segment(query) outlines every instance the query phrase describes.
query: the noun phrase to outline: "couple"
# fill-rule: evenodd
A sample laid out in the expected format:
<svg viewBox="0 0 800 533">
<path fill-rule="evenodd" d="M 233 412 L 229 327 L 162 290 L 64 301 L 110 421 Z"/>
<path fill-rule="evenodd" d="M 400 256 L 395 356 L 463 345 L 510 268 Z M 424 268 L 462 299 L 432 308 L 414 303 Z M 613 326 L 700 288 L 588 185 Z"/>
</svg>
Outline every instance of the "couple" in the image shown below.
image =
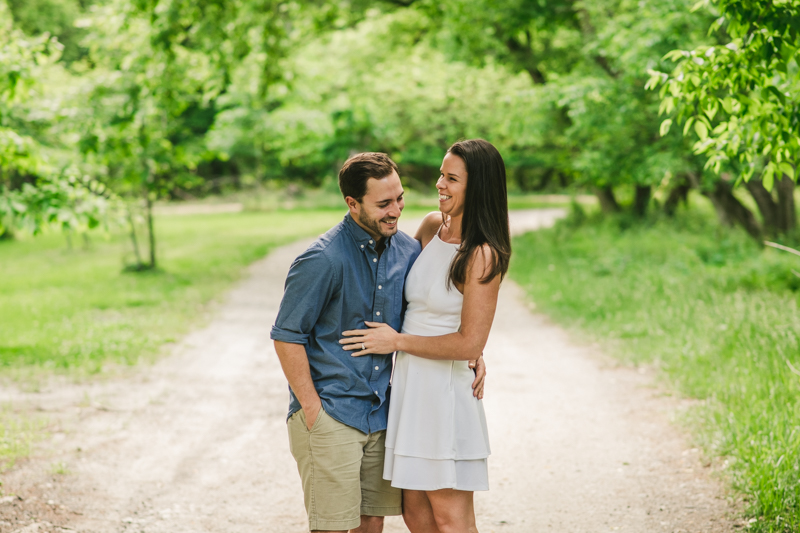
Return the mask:
<svg viewBox="0 0 800 533">
<path fill-rule="evenodd" d="M 362 153 L 347 159 L 339 174 L 340 189 L 350 210 L 342 222 L 320 237 L 291 264 L 279 313 L 270 335 L 290 386 L 289 443 L 301 477 L 310 530 L 381 533 L 385 516 L 402 514 L 410 532 L 476 532 L 472 491 L 488 489 L 487 458 L 490 452 L 482 399 L 485 370 L 481 357 L 494 317 L 500 283 L 508 267 L 510 252 L 505 166 L 499 153 L 489 142 L 480 139 L 456 142 L 445 154 L 437 184 L 440 211 L 427 215 L 413 239 L 396 228 L 404 204 L 403 191 L 396 164 L 383 153 Z M 397 352 L 393 378 L 392 354 Z"/>
</svg>

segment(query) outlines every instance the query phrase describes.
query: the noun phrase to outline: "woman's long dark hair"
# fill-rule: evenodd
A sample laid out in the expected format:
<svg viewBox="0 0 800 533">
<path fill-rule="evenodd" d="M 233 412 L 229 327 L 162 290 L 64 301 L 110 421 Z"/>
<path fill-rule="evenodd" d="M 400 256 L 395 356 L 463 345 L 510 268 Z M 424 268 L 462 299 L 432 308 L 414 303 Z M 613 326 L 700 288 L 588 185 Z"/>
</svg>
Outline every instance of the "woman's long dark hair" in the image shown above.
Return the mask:
<svg viewBox="0 0 800 533">
<path fill-rule="evenodd" d="M 482 139 L 458 141 L 447 150 L 464 161 L 467 172 L 467 183 L 464 210 L 462 218 L 462 242 L 451 264 L 448 279 L 448 286 L 453 282 L 463 285 L 466 281 L 467 271 L 470 259 L 477 249 L 488 243 L 492 251 L 491 267 L 479 281 L 486 284 L 499 275 L 503 278 L 508 270 L 511 251 L 505 166 L 501 155 L 491 143 Z"/>
</svg>

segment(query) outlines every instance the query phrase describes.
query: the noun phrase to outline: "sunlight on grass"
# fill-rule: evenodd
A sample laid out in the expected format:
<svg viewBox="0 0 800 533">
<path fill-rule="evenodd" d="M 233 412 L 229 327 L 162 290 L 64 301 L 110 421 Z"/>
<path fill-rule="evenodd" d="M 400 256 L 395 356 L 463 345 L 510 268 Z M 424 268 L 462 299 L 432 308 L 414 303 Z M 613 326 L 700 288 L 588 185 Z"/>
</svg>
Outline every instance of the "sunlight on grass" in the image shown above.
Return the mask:
<svg viewBox="0 0 800 533">
<path fill-rule="evenodd" d="M 131 252 L 126 235 L 119 235 L 107 240 L 94 236 L 88 249 L 68 250 L 63 235 L 57 234 L 0 243 L 0 365 L 8 368 L 31 367 L 92 374 L 98 372 L 109 362 L 128 364 L 153 357 L 164 343 L 178 340 L 198 316 L 204 304 L 219 294 L 241 275 L 243 267 L 264 256 L 275 246 L 320 233 L 340 220 L 344 210 L 253 213 L 159 217 L 156 221 L 160 270 L 153 272 L 123 273 L 123 261 Z"/>
</svg>

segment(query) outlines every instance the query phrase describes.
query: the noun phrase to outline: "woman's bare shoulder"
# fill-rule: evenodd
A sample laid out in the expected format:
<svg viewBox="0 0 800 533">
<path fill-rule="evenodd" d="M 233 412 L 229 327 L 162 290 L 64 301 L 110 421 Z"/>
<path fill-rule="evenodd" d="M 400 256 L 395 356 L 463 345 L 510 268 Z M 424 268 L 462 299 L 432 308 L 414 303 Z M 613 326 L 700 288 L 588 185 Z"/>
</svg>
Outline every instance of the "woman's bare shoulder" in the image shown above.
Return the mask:
<svg viewBox="0 0 800 533">
<path fill-rule="evenodd" d="M 469 259 L 468 276 L 470 279 L 479 280 L 484 279 L 487 274 L 492 271 L 496 260 L 494 248 L 487 243 L 477 247 L 473 250 Z"/>
<path fill-rule="evenodd" d="M 442 223 L 442 214 L 437 210 L 426 215 L 420 225 L 415 236 L 416 239 L 424 245 L 431 240 L 438 230 Z"/>
</svg>

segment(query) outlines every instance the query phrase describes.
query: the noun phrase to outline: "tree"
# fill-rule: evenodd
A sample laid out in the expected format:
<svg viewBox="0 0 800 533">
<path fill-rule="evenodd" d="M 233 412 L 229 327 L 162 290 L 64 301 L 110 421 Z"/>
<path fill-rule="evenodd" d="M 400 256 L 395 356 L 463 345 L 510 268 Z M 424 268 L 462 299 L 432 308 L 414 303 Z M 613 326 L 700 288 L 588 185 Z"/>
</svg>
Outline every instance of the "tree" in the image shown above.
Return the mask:
<svg viewBox="0 0 800 533">
<path fill-rule="evenodd" d="M 95 66 L 91 76 L 90 100 L 81 146 L 86 157 L 94 157 L 106 167 L 108 184 L 121 194 L 142 198 L 146 207 L 150 261 L 136 265 L 137 269 L 151 269 L 157 266 L 156 241 L 152 208 L 153 202 L 176 188 L 199 179 L 196 172 L 199 163 L 214 157 L 205 147 L 203 137 L 214 121 L 216 100 L 227 90 L 234 67 L 246 58 L 258 58 L 257 84 L 259 96 L 264 97 L 272 85 L 282 77 L 280 61 L 286 51 L 284 16 L 289 15 L 286 4 L 273 0 L 262 0 L 249 2 L 206 0 L 197 1 L 116 0 L 93 7 L 90 17 L 80 23 L 88 32 L 89 57 Z"/>
<path fill-rule="evenodd" d="M 442 2 L 419 0 L 412 6 L 432 19 L 430 26 L 438 29 L 430 40 L 452 57 L 480 64 L 498 62 L 517 72 L 525 72 L 540 90 L 533 106 L 523 111 L 547 117 L 546 133 L 536 151 L 550 156 L 538 160 L 549 166 L 546 170 L 594 188 L 605 211 L 619 210 L 619 204 L 614 195 L 614 187 L 622 184 L 635 188 L 634 213 L 643 215 L 649 203 L 653 186 L 662 184 L 667 176 L 673 176 L 678 191 L 685 189 L 685 174 L 692 164 L 690 151 L 677 134 L 662 139 L 658 130 L 658 99 L 644 90 L 648 69 L 666 65 L 659 58 L 678 45 L 699 42 L 704 21 L 688 13 L 688 0 L 604 0 L 597 2 L 571 1 L 567 2 L 522 0 L 482 1 L 449 0 Z"/>
<path fill-rule="evenodd" d="M 669 116 L 662 124 L 662 131 L 668 131 L 674 121 L 683 125 L 683 134 L 697 137 L 693 150 L 706 158 L 705 166 L 716 174 L 732 173 L 738 182 L 743 180 L 762 214 L 766 231 L 773 234 L 793 231 L 797 224 L 793 193 L 800 142 L 800 72 L 798 61 L 800 46 L 800 5 L 790 0 L 705 0 L 696 7 L 716 8 L 719 15 L 708 32 L 720 34 L 720 42 L 696 47 L 691 50 L 675 50 L 666 55 L 677 63 L 671 74 L 652 70 L 649 85 L 652 89 L 660 84 L 661 111 Z M 730 190 L 730 184 L 713 181 L 706 189 L 712 195 L 721 188 Z M 760 238 L 760 232 L 750 224 L 747 229 L 755 238 Z M 776 183 L 777 197 L 770 193 Z"/>
<path fill-rule="evenodd" d="M 444 149 L 459 138 L 487 136 L 502 150 L 510 169 L 518 166 L 536 140 L 536 123 L 543 124 L 533 113 L 519 114 L 518 108 L 531 106 L 533 85 L 525 74 L 511 74 L 506 67 L 490 64 L 481 68 L 450 60 L 419 35 L 427 33 L 425 17 L 413 11 L 372 12 L 356 26 L 321 35 L 293 51 L 286 64 L 292 75 L 292 89 L 275 108 L 254 110 L 246 104 L 254 99 L 245 77 L 237 72 L 227 94 L 219 100 L 222 108 L 208 137 L 211 148 L 249 162 L 262 175 L 281 179 L 302 179 L 314 185 L 334 173 L 352 151 L 386 151 L 400 164 L 403 177 L 415 185 L 428 186 L 436 178 Z"/>
<path fill-rule="evenodd" d="M 23 229 L 36 234 L 49 225 L 58 224 L 64 229 L 80 231 L 99 226 L 110 206 L 107 191 L 95 181 L 82 174 L 74 165 L 54 167 L 43 154 L 39 142 L 25 131 L 33 129 L 24 113 L 24 103 L 37 86 L 37 80 L 41 74 L 58 56 L 58 42 L 46 34 L 31 39 L 14 27 L 5 0 L 0 0 L 0 237 L 11 235 L 14 228 Z"/>
</svg>

